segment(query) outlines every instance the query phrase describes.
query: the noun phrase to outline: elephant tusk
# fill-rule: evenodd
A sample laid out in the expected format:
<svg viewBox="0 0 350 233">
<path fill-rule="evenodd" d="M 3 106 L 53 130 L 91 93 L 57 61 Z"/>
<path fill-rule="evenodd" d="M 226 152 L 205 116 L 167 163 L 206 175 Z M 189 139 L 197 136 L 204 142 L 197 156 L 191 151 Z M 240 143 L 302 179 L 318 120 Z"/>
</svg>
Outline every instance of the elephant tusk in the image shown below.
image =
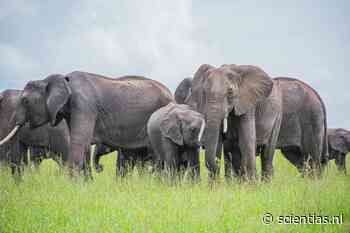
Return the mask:
<svg viewBox="0 0 350 233">
<path fill-rule="evenodd" d="M 227 117 L 225 117 L 223 121 L 223 133 L 226 133 L 227 131 Z"/>
<path fill-rule="evenodd" d="M 200 142 L 202 138 L 204 131 L 205 127 L 206 123 L 205 125 L 205 121 L 206 120 L 202 119 L 202 122 L 200 130 L 198 137 L 198 142 Z"/>
<path fill-rule="evenodd" d="M 15 135 L 20 127 L 19 125 L 16 125 L 14 129 L 2 140 L 0 142 L 0 146 L 1 146 L 11 139 L 14 135 L 15 137 Z"/>
</svg>

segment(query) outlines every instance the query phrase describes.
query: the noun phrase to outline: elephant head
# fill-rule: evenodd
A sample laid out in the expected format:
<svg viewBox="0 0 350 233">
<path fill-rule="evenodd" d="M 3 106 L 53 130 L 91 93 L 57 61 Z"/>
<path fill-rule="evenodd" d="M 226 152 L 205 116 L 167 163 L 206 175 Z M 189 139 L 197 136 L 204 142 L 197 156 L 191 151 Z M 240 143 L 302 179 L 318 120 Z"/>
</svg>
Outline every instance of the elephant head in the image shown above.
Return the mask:
<svg viewBox="0 0 350 233">
<path fill-rule="evenodd" d="M 198 147 L 205 128 L 205 124 L 204 117 L 200 113 L 190 110 L 188 106 L 182 105 L 175 105 L 176 107 L 171 109 L 166 115 L 160 124 L 160 129 L 163 135 L 168 138 L 176 144 L 180 146 Z"/>
<path fill-rule="evenodd" d="M 68 78 L 61 75 L 56 74 L 48 76 L 45 80 L 32 81 L 28 82 L 23 91 L 16 107 L 15 120 L 15 127 L 6 138 L 1 141 L 0 145 L 11 139 L 15 135 L 19 128 L 29 121 L 30 128 L 36 128 L 50 122 L 52 126 L 56 126 L 63 118 L 61 114 L 69 99 L 71 94 L 70 88 L 68 84 Z"/>
<path fill-rule="evenodd" d="M 227 129 L 227 117 L 231 114 L 238 116 L 244 115 L 256 106 L 258 102 L 263 100 L 269 96 L 271 92 L 273 84 L 272 80 L 264 71 L 257 67 L 246 65 L 226 65 L 216 68 L 210 65 L 205 64 L 200 66 L 194 76 L 192 83 L 192 90 L 191 95 L 188 100 L 188 104 L 204 115 L 207 125 L 205 132 L 205 141 L 204 145 L 206 149 L 206 162 L 210 171 L 216 172 L 217 167 L 215 159 L 218 148 L 221 148 L 220 135 L 221 128 L 225 133 Z"/>
<path fill-rule="evenodd" d="M 176 89 L 175 92 L 174 97 L 175 95 L 175 101 L 179 104 L 186 104 L 191 93 L 192 79 L 193 78 L 185 78 L 179 85 Z"/>
<path fill-rule="evenodd" d="M 350 150 L 350 131 L 343 129 L 328 129 L 328 136 L 329 148 L 332 150 L 339 152 L 343 154 L 347 154 Z M 334 153 L 330 153 L 330 159 L 334 159 Z"/>
<path fill-rule="evenodd" d="M 17 130 L 16 131 L 12 130 L 15 126 L 15 112 L 17 104 L 19 100 L 19 98 L 22 92 L 19 90 L 6 90 L 1 93 L 0 94 L 0 139 L 4 139 L 0 141 L 0 145 L 4 144 L 7 141 L 15 134 Z M 12 129 L 10 136 L 6 137 L 6 134 L 7 136 Z"/>
</svg>

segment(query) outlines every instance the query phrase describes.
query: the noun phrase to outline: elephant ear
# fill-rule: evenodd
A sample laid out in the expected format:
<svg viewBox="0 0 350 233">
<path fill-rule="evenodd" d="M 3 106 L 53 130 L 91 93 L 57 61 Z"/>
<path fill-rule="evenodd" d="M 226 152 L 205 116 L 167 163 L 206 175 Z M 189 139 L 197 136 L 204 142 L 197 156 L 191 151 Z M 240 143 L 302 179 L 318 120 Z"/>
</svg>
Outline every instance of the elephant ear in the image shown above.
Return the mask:
<svg viewBox="0 0 350 233">
<path fill-rule="evenodd" d="M 208 64 L 202 64 L 198 69 L 194 75 L 193 79 L 194 81 L 202 78 L 204 74 L 205 75 L 209 71 L 213 69 L 215 69 L 215 67 Z"/>
<path fill-rule="evenodd" d="M 175 101 L 179 104 L 185 104 L 191 94 L 192 80 L 192 78 L 185 78 L 179 85 L 176 89 L 174 94 L 175 98 Z"/>
<path fill-rule="evenodd" d="M 345 137 L 342 132 L 339 132 L 339 131 L 334 134 L 330 134 L 328 140 L 329 138 L 329 144 L 333 150 L 338 151 L 342 153 L 346 153 L 347 152 L 346 141 Z"/>
<path fill-rule="evenodd" d="M 0 93 L 0 105 L 4 97 L 2 93 Z"/>
<path fill-rule="evenodd" d="M 236 66 L 238 65 L 231 65 L 231 68 L 241 76 L 240 80 L 238 80 L 238 84 L 233 84 L 238 86 L 238 96 L 237 101 L 235 105 L 235 111 L 236 115 L 241 115 L 246 113 L 257 105 L 257 103 L 267 98 L 270 94 L 272 90 L 273 84 L 272 80 L 264 71 L 259 68 L 254 66 L 244 65 Z"/>
<path fill-rule="evenodd" d="M 183 136 L 181 132 L 181 124 L 180 119 L 179 119 L 174 111 L 172 111 L 167 114 L 167 115 L 162 121 L 160 125 L 160 129 L 163 135 L 168 138 L 172 140 L 175 144 L 182 146 L 184 145 L 183 138 Z"/>
<path fill-rule="evenodd" d="M 52 75 L 47 78 L 48 83 L 47 88 L 47 103 L 46 101 L 48 111 L 50 116 L 51 124 L 52 126 L 56 126 L 59 122 L 58 118 L 57 120 L 57 115 L 60 110 L 65 106 L 69 99 L 71 95 L 71 90 L 69 86 L 68 85 L 68 78 L 61 75 Z"/>
</svg>

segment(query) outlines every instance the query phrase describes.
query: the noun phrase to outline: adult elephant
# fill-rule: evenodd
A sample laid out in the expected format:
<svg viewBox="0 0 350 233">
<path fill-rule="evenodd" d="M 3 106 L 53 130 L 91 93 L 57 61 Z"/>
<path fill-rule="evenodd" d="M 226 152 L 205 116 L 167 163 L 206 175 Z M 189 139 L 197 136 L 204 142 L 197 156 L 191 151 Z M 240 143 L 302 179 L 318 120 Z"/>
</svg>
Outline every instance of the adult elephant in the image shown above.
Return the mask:
<svg viewBox="0 0 350 233">
<path fill-rule="evenodd" d="M 195 74 L 192 82 L 191 93 L 187 101 L 190 106 L 205 116 L 207 126 L 204 135 L 205 156 L 206 164 L 211 178 L 215 178 L 219 171 L 217 163 L 217 158 L 221 156 L 221 151 L 223 134 L 230 134 L 234 136 L 235 144 L 234 146 L 240 153 L 233 156 L 239 160 L 239 171 L 241 176 L 251 179 L 256 178 L 256 167 L 255 160 L 257 143 L 266 144 L 268 153 L 264 154 L 262 158 L 262 165 L 264 176 L 268 176 L 271 172 L 272 168 L 272 159 L 275 142 L 277 139 L 280 120 L 281 106 L 279 94 L 278 90 L 273 90 L 273 83 L 271 78 L 261 69 L 255 66 L 245 65 L 226 65 L 216 68 L 210 65 L 205 64 L 200 66 Z M 225 166 L 226 170 L 229 170 L 229 166 Z"/>
<path fill-rule="evenodd" d="M 170 102 L 174 101 L 171 92 L 164 86 L 156 81 L 142 77 L 132 79 L 118 80 L 95 74 L 84 72 L 76 71 L 67 75 L 53 74 L 42 80 L 28 82 L 24 89 L 20 102 L 16 110 L 16 126 L 12 134 L 27 121 L 32 129 L 38 127 L 49 122 L 55 127 L 62 119 L 67 119 L 70 131 L 70 145 L 68 157 L 71 167 L 80 170 L 86 168 L 85 153 L 92 143 L 101 143 L 111 147 L 134 148 L 147 147 L 146 126 L 147 120 L 154 111 Z"/>
<path fill-rule="evenodd" d="M 0 144 L 6 144 L 0 148 L 2 159 L 10 163 L 13 175 L 16 171 L 20 174 L 20 166 L 21 162 L 27 163 L 27 150 L 30 149 L 30 156 L 37 166 L 48 151 L 52 158 L 58 161 L 66 161 L 68 153 L 69 141 L 69 133 L 67 125 L 65 121 L 63 121 L 55 127 L 45 124 L 35 129 L 30 129 L 28 124 L 23 125 L 18 134 L 13 139 L 6 143 L 3 140 Z M 21 90 L 4 90 L 0 95 L 0 137 L 3 138 L 15 127 L 15 112 L 21 98 L 22 92 Z"/>
<path fill-rule="evenodd" d="M 323 101 L 319 94 L 311 87 L 307 84 L 298 79 L 286 77 L 278 77 L 273 80 L 275 85 L 279 86 L 281 90 L 283 111 L 281 127 L 278 139 L 277 146 L 288 160 L 302 173 L 309 173 L 308 168 L 311 168 L 311 175 L 319 176 L 328 161 L 327 117 L 326 109 Z"/>
<path fill-rule="evenodd" d="M 347 130 L 342 128 L 330 128 L 327 130 L 328 138 L 329 160 L 335 159 L 335 162 L 339 170 L 344 172 L 346 175 L 346 156 L 347 154 L 350 150 L 350 131 Z"/>
</svg>

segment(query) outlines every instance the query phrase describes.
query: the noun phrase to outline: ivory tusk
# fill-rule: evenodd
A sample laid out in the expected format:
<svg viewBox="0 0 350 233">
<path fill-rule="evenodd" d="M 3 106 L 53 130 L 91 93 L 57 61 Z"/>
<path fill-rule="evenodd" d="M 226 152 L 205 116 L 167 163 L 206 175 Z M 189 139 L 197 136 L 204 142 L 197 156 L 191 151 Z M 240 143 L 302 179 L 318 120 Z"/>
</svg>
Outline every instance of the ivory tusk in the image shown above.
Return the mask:
<svg viewBox="0 0 350 233">
<path fill-rule="evenodd" d="M 19 125 L 16 125 L 14 129 L 2 140 L 0 142 L 0 146 L 1 146 L 11 139 L 14 135 L 15 137 L 15 135 L 20 127 Z"/>
<path fill-rule="evenodd" d="M 223 133 L 226 133 L 227 131 L 227 117 L 225 117 L 223 121 Z"/>
<path fill-rule="evenodd" d="M 202 122 L 200 130 L 198 137 L 198 142 L 200 142 L 202 138 L 205 128 L 205 124 L 206 126 L 205 121 L 206 120 L 202 119 Z"/>
</svg>

